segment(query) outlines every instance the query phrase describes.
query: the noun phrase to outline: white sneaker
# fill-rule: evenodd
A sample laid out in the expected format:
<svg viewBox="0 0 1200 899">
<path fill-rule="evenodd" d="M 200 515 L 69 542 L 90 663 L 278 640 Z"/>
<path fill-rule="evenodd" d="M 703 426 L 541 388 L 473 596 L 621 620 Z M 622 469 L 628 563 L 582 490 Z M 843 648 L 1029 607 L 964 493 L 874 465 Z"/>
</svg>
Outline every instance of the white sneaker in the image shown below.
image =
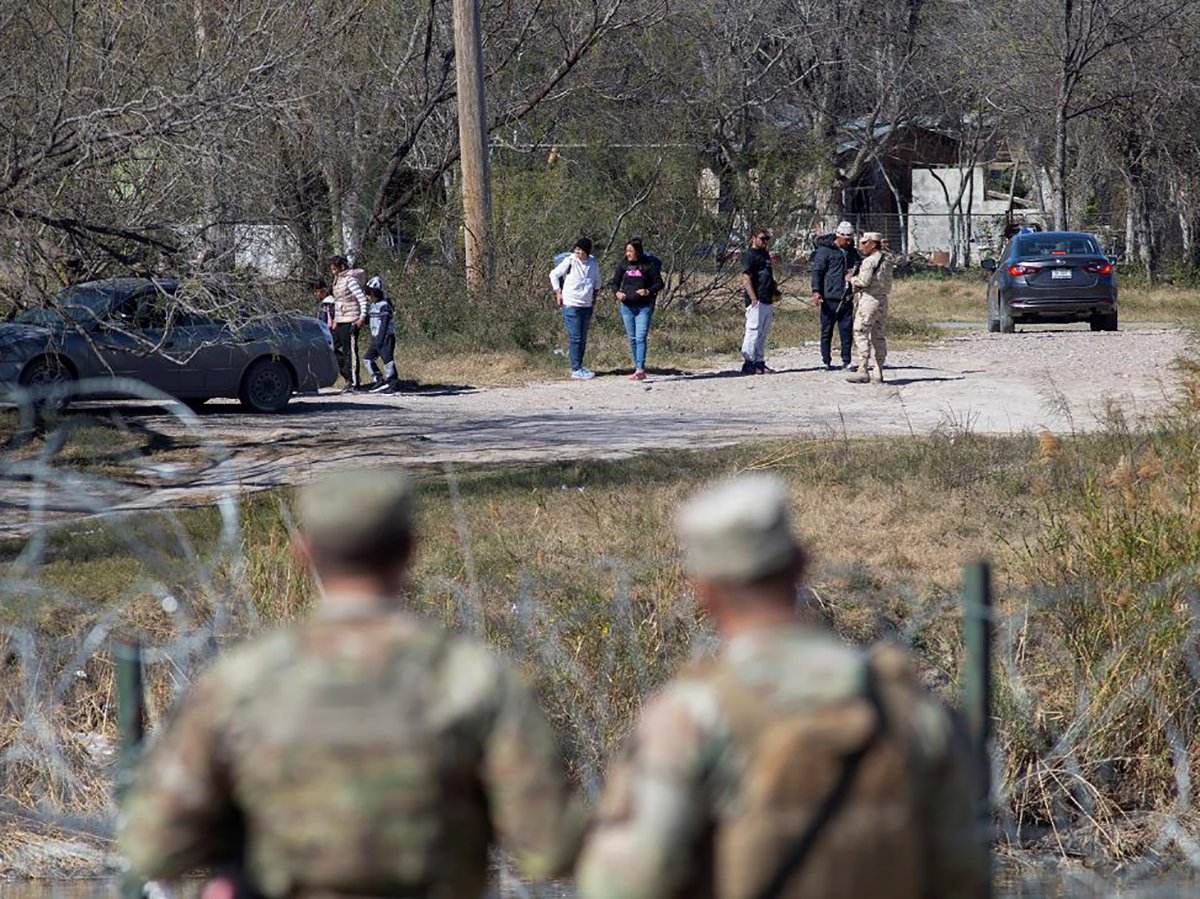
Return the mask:
<svg viewBox="0 0 1200 899">
<path fill-rule="evenodd" d="M 595 373 L 585 368 L 572 371 L 571 377 L 574 379 L 586 380 L 594 378 Z"/>
</svg>

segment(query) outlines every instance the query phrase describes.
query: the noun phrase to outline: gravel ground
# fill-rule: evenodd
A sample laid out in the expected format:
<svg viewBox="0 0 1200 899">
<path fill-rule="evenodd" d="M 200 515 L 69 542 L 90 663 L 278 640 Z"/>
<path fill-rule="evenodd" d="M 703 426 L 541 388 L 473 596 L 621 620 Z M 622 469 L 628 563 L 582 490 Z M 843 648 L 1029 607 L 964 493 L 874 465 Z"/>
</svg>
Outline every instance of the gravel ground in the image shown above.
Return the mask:
<svg viewBox="0 0 1200 899">
<path fill-rule="evenodd" d="M 541 461 L 568 458 L 613 458 L 651 449 L 711 447 L 760 438 L 914 434 L 951 427 L 1001 435 L 1045 428 L 1060 432 L 1096 428 L 1110 402 L 1130 414 L 1147 413 L 1169 396 L 1176 376 L 1169 363 L 1188 350 L 1189 332 L 1166 327 L 1134 325 L 1115 333 L 1096 333 L 1073 327 L 1027 329 L 1014 335 L 992 335 L 979 330 L 958 332 L 930 348 L 893 352 L 886 384 L 851 385 L 843 373 L 824 370 L 815 347 L 784 349 L 770 355 L 776 375 L 744 378 L 727 367 L 707 371 L 652 374 L 647 383 L 628 382 L 624 373 L 604 374 L 587 383 L 566 379 L 511 388 L 477 389 L 460 385 L 424 385 L 419 391 L 390 396 L 331 394 L 296 398 L 284 415 L 250 416 L 231 403 L 213 402 L 197 418 L 207 443 L 226 446 L 229 455 L 197 472 L 162 470 L 162 487 L 126 490 L 109 483 L 100 502 L 77 500 L 80 484 L 47 496 L 48 510 L 130 509 L 193 501 L 219 492 L 260 489 L 307 480 L 315 470 L 355 460 L 369 465 L 392 461 L 415 464 Z M 171 434 L 185 429 L 180 420 L 157 409 L 128 407 L 141 426 Z M 28 526 L 9 513 L 0 532 L 24 531 Z M 0 499 L 16 500 L 11 480 Z"/>
</svg>

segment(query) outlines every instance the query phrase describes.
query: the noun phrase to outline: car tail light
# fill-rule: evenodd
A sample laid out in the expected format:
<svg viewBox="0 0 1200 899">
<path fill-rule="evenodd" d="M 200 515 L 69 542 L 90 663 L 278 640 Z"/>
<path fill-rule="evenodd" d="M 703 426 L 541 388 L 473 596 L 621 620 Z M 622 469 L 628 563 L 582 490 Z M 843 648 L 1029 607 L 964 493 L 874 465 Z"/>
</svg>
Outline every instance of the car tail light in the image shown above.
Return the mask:
<svg viewBox="0 0 1200 899">
<path fill-rule="evenodd" d="M 1016 277 L 1031 275 L 1035 274 L 1039 271 L 1038 267 L 1021 264 L 1008 265 L 1008 271 L 1011 276 Z"/>
<path fill-rule="evenodd" d="M 1086 265 L 1085 270 L 1086 272 L 1104 275 L 1113 273 L 1113 267 L 1111 263 L 1105 262 L 1098 262 Z"/>
</svg>

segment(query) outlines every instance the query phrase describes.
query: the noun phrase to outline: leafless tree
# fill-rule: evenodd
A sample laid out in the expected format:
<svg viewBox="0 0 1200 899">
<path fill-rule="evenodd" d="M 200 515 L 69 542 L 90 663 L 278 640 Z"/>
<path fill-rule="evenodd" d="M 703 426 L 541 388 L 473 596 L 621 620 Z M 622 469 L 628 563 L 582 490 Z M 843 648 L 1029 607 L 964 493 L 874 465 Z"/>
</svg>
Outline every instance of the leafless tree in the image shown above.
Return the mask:
<svg viewBox="0 0 1200 899">
<path fill-rule="evenodd" d="M 1130 77 L 1111 78 L 1113 70 L 1109 63 L 1129 48 L 1153 45 L 1169 35 L 1193 5 L 1193 0 L 1012 0 L 992 6 L 995 26 L 991 33 L 997 36 L 1000 51 L 1014 62 L 1010 77 L 1002 83 L 1005 105 L 1042 120 L 1044 110 L 1052 114 L 1044 131 L 1050 135 L 1047 168 L 1051 183 L 1054 221 L 1057 228 L 1068 228 L 1071 163 L 1071 131 L 1083 119 L 1105 113 L 1113 104 L 1138 92 L 1140 86 Z M 1008 27 L 1010 23 L 1021 23 L 1019 30 Z"/>
</svg>

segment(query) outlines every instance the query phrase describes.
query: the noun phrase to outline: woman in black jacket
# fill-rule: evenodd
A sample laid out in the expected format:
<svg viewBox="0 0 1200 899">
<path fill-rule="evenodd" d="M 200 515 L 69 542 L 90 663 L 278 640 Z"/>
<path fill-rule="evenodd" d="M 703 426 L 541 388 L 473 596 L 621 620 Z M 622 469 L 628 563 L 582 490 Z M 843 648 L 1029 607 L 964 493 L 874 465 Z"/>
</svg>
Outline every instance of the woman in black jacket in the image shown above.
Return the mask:
<svg viewBox="0 0 1200 899">
<path fill-rule="evenodd" d="M 626 242 L 624 256 L 617 265 L 611 285 L 620 303 L 620 311 L 630 342 L 631 353 L 635 370 L 629 380 L 644 380 L 648 332 L 658 294 L 664 287 L 660 261 L 655 256 L 644 252 L 641 238 L 635 237 Z"/>
</svg>

